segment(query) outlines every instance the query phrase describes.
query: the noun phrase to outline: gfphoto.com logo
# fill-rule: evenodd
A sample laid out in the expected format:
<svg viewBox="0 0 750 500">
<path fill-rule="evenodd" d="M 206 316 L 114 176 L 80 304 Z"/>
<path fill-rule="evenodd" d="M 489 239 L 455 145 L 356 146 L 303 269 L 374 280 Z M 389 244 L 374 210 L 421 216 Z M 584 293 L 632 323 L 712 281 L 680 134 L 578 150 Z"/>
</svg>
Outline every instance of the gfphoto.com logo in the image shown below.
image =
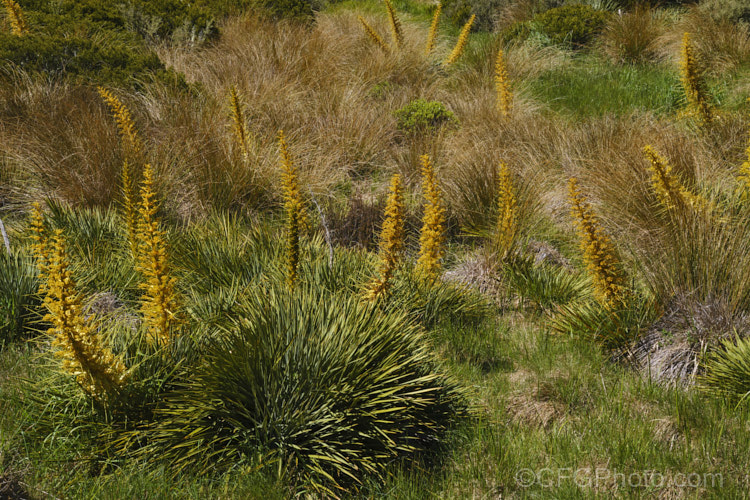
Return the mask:
<svg viewBox="0 0 750 500">
<path fill-rule="evenodd" d="M 523 488 L 537 487 L 548 488 L 556 488 L 571 481 L 581 488 L 611 487 L 616 486 L 620 488 L 661 488 L 666 487 L 689 488 L 722 488 L 724 480 L 722 473 L 701 473 L 695 472 L 666 474 L 653 470 L 623 472 L 603 467 L 596 468 L 584 467 L 582 468 L 549 468 L 533 469 L 527 468 L 518 470 L 515 475 L 516 484 Z"/>
</svg>

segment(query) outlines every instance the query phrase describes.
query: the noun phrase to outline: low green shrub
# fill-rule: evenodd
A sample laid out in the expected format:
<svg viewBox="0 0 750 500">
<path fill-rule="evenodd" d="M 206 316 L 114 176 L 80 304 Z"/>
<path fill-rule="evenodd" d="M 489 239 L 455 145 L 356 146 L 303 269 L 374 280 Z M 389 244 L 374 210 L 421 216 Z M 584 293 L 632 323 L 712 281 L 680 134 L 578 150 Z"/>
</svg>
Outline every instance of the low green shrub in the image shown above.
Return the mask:
<svg viewBox="0 0 750 500">
<path fill-rule="evenodd" d="M 275 19 L 280 19 L 284 18 L 305 21 L 310 21 L 313 17 L 314 11 L 320 9 L 320 4 L 314 0 L 251 0 L 251 8 L 262 15 Z"/>
<path fill-rule="evenodd" d="M 499 14 L 500 8 L 506 4 L 506 0 L 443 0 L 443 10 L 445 18 L 450 20 L 452 24 L 458 27 L 462 26 L 468 21 L 472 14 L 477 16 L 471 28 L 475 31 L 489 32 L 494 30 L 496 18 Z"/>
<path fill-rule="evenodd" d="M 504 30 L 502 34 L 503 39 L 506 43 L 515 40 L 523 40 L 533 37 L 540 37 L 543 41 L 575 49 L 581 48 L 588 44 L 598 33 L 602 31 L 612 16 L 611 12 L 595 9 L 587 5 L 575 4 L 550 9 L 537 15 L 530 21 L 513 24 Z"/>
<path fill-rule="evenodd" d="M 394 115 L 397 119 L 397 126 L 399 130 L 409 133 L 429 132 L 440 128 L 444 126 L 457 126 L 458 122 L 453 113 L 447 109 L 445 105 L 437 101 L 427 101 L 423 99 L 418 99 L 411 102 L 402 108 L 394 112 Z"/>
</svg>

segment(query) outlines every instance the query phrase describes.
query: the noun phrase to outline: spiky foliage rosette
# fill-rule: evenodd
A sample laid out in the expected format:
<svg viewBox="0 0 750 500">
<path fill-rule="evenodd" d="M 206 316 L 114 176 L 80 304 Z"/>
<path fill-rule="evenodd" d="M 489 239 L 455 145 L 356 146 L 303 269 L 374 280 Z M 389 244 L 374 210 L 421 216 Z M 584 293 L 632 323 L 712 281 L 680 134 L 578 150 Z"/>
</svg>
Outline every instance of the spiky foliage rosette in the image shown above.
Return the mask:
<svg viewBox="0 0 750 500">
<path fill-rule="evenodd" d="M 576 178 L 570 178 L 569 183 L 569 201 L 573 218 L 580 241 L 580 248 L 590 276 L 594 285 L 594 297 L 605 309 L 614 310 L 625 304 L 627 292 L 625 277 L 615 248 L 603 230 L 593 208 L 580 189 Z"/>
<path fill-rule="evenodd" d="M 123 143 L 123 147 L 128 155 L 138 155 L 142 150 L 142 144 L 130 112 L 128 108 L 110 91 L 102 87 L 97 87 L 98 93 L 110 110 L 116 122 Z"/>
<path fill-rule="evenodd" d="M 433 281 L 437 278 L 440 272 L 441 262 L 445 252 L 443 246 L 445 239 L 445 206 L 442 195 L 432 164 L 428 155 L 422 155 L 420 161 L 422 166 L 423 192 L 426 204 L 424 210 L 423 223 L 420 235 L 420 244 L 419 257 L 417 261 L 417 269 L 427 279 Z"/>
<path fill-rule="evenodd" d="M 705 374 L 701 377 L 699 385 L 708 392 L 725 396 L 733 400 L 745 401 L 750 400 L 750 339 L 737 338 L 733 340 L 725 340 L 721 348 L 712 352 L 705 361 Z"/>
<path fill-rule="evenodd" d="M 1 0 L 6 10 L 11 26 L 11 31 L 13 35 L 22 36 L 28 32 L 28 27 L 22 10 L 18 3 L 14 0 Z"/>
<path fill-rule="evenodd" d="M 249 140 L 246 125 L 245 113 L 243 107 L 240 96 L 234 86 L 230 86 L 230 105 L 232 121 L 232 126 L 235 138 L 236 141 L 243 155 L 244 160 L 247 161 L 249 155 L 248 142 Z"/>
<path fill-rule="evenodd" d="M 33 259 L 28 254 L 17 252 L 13 253 L 1 252 L 0 257 L 0 351 L 5 342 L 19 338 L 30 331 L 28 327 L 33 319 L 33 314 L 39 302 L 37 292 L 36 267 Z"/>
<path fill-rule="evenodd" d="M 435 47 L 437 38 L 439 22 L 443 6 L 441 1 L 436 7 L 435 12 L 432 19 L 426 43 L 425 50 L 425 55 L 429 56 Z"/>
<path fill-rule="evenodd" d="M 75 376 L 77 381 L 86 393 L 97 399 L 105 399 L 119 393 L 125 382 L 127 375 L 126 367 L 107 347 L 103 346 L 98 334 L 85 319 L 80 295 L 76 290 L 69 266 L 65 239 L 62 229 L 57 229 L 52 244 L 45 297 L 43 303 L 48 312 L 44 319 L 53 325 L 48 331 L 54 337 L 52 344 L 57 350 L 56 355 L 62 358 L 64 370 Z"/>
<path fill-rule="evenodd" d="M 661 157 L 653 147 L 646 145 L 643 150 L 646 157 L 649 162 L 649 169 L 652 174 L 651 183 L 652 187 L 663 206 L 668 209 L 679 208 L 689 206 L 697 210 L 710 211 L 712 207 L 708 201 L 703 197 L 690 192 L 681 182 L 677 176 L 672 172 L 672 168 L 665 159 Z"/>
<path fill-rule="evenodd" d="M 702 125 L 708 125 L 713 121 L 714 113 L 711 105 L 711 101 L 703 75 L 703 71 L 690 38 L 690 34 L 685 31 L 682 42 L 680 63 L 681 75 L 681 79 L 688 107 L 688 114 L 692 116 Z"/>
<path fill-rule="evenodd" d="M 367 290 L 366 297 L 370 300 L 375 300 L 387 291 L 391 280 L 403 256 L 405 232 L 404 228 L 405 218 L 405 210 L 402 181 L 400 174 L 396 174 L 391 178 L 390 193 L 386 205 L 385 216 L 380 235 L 380 254 L 379 277 L 371 283 Z"/>
<path fill-rule="evenodd" d="M 448 57 L 443 63 L 444 66 L 448 66 L 455 63 L 463 53 L 467 44 L 472 25 L 476 17 L 475 15 L 472 15 L 465 25 L 463 26 L 453 50 Z"/>
<path fill-rule="evenodd" d="M 176 280 L 171 272 L 166 239 L 157 216 L 158 207 L 151 166 L 146 164 L 143 171 L 143 179 L 140 191 L 141 203 L 139 210 L 138 233 L 139 244 L 137 268 L 143 278 L 141 286 L 145 293 L 142 299 L 141 310 L 150 341 L 160 344 L 169 343 L 173 327 L 178 323 L 178 300 L 174 289 Z"/>
<path fill-rule="evenodd" d="M 502 116 L 507 117 L 510 113 L 512 101 L 512 93 L 510 89 L 510 84 L 507 71 L 503 50 L 499 48 L 495 65 L 495 84 L 497 97 L 496 100 L 496 105 L 498 110 Z"/>
<path fill-rule="evenodd" d="M 503 258 L 507 256 L 511 250 L 515 242 L 518 232 L 517 200 L 510 172 L 506 164 L 501 161 L 498 179 L 498 196 L 497 200 L 498 206 L 497 232 L 496 243 L 498 250 Z"/>
<path fill-rule="evenodd" d="M 283 131 L 279 131 L 279 146 L 282 174 L 282 182 L 284 201 L 287 223 L 287 284 L 293 288 L 298 278 L 298 271 L 300 247 L 300 232 L 307 226 L 307 216 L 303 198 L 300 190 L 298 170 L 290 155 Z"/>
<path fill-rule="evenodd" d="M 400 21 L 390 0 L 384 0 L 384 1 L 388 15 L 392 38 L 394 46 L 398 49 L 400 49 L 403 43 L 403 29 Z"/>
<path fill-rule="evenodd" d="M 285 471 L 300 489 L 315 495 L 336 495 L 359 484 L 366 475 L 380 477 L 394 460 L 438 449 L 444 432 L 465 412 L 464 401 L 453 384 L 435 370 L 432 359 L 421 331 L 402 314 L 389 313 L 351 297 L 346 299 L 329 295 L 318 287 L 301 284 L 291 295 L 286 289 L 270 290 L 246 301 L 244 317 L 208 345 L 205 360 L 183 389 L 166 398 L 163 423 L 152 433 L 153 456 L 170 461 L 177 471 L 190 466 L 202 471 L 221 470 L 253 459 L 273 473 Z"/>
<path fill-rule="evenodd" d="M 359 20 L 365 32 L 368 36 L 379 48 L 385 52 L 389 52 L 389 47 L 376 31 L 367 23 L 363 17 L 358 16 L 358 20 Z"/>
</svg>

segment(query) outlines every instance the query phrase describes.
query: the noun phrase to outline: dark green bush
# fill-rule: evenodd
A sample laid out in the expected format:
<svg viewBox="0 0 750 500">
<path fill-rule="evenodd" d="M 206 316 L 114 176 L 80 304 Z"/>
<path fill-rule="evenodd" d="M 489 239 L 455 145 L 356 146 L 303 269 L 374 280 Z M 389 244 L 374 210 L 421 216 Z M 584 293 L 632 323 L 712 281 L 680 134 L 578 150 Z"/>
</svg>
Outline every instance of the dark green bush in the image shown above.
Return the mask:
<svg viewBox="0 0 750 500">
<path fill-rule="evenodd" d="M 443 126 L 457 126 L 458 122 L 453 113 L 445 107 L 445 105 L 437 101 L 427 101 L 423 99 L 418 99 L 411 102 L 402 108 L 394 112 L 397 119 L 397 126 L 399 130 L 409 133 L 425 132 L 437 129 Z"/>
<path fill-rule="evenodd" d="M 443 10 L 445 18 L 449 20 L 456 26 L 461 26 L 467 22 L 473 13 L 476 17 L 472 28 L 475 31 L 484 31 L 488 32 L 494 29 L 496 18 L 499 14 L 499 9 L 508 2 L 504 0 L 443 0 Z"/>
<path fill-rule="evenodd" d="M 606 11 L 598 10 L 586 5 L 574 4 L 551 9 L 535 16 L 531 21 L 513 24 L 504 30 L 502 36 L 504 41 L 523 40 L 535 35 L 541 38 L 546 42 L 561 45 L 572 48 L 581 48 L 591 41 L 597 34 L 603 30 L 612 14 Z"/>
<path fill-rule="evenodd" d="M 251 0 L 251 8 L 273 19 L 279 19 L 286 18 L 307 21 L 312 19 L 314 10 L 320 6 L 312 0 Z"/>
</svg>

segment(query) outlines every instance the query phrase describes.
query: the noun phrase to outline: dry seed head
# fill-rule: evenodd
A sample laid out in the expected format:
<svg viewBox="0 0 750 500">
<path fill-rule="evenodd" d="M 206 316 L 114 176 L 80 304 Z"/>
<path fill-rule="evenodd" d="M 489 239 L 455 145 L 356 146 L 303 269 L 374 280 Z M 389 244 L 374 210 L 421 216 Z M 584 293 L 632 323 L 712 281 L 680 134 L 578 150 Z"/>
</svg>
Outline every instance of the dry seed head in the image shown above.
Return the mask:
<svg viewBox="0 0 750 500">
<path fill-rule="evenodd" d="M 388 14 L 389 21 L 391 29 L 392 38 L 395 47 L 399 49 L 402 47 L 403 41 L 403 31 L 401 23 L 394 9 L 390 0 L 384 0 Z"/>
<path fill-rule="evenodd" d="M 473 13 L 468 22 L 463 27 L 460 33 L 456 44 L 448 58 L 444 61 L 443 65 L 446 66 L 450 65 L 456 62 L 462 54 L 468 41 L 471 28 L 476 16 Z"/>
<path fill-rule="evenodd" d="M 510 172 L 506 164 L 501 161 L 498 182 L 498 209 L 497 232 L 497 244 L 498 250 L 503 257 L 507 256 L 514 244 L 518 233 L 517 208 L 517 202 Z"/>
<path fill-rule="evenodd" d="M 434 13 L 427 39 L 425 51 L 425 55 L 429 56 L 434 49 L 436 42 L 438 31 L 439 21 L 442 10 L 442 2 L 439 2 Z"/>
<path fill-rule="evenodd" d="M 138 263 L 137 267 L 143 278 L 140 286 L 145 292 L 140 306 L 149 341 L 166 345 L 170 340 L 172 329 L 178 322 L 178 302 L 174 288 L 176 280 L 171 274 L 169 263 L 167 242 L 157 217 L 158 207 L 151 166 L 146 164 L 143 171 L 143 178 L 140 192 L 141 202 L 139 210 L 138 233 Z"/>
<path fill-rule="evenodd" d="M 129 110 L 114 94 L 100 86 L 98 86 L 97 91 L 109 108 L 116 121 L 123 143 L 126 153 L 136 155 L 142 151 L 142 146 L 133 120 Z"/>
<path fill-rule="evenodd" d="M 91 396 L 98 399 L 104 399 L 119 392 L 125 384 L 127 376 L 127 368 L 107 347 L 103 346 L 95 329 L 85 321 L 80 296 L 77 292 L 69 267 L 65 240 L 62 230 L 57 229 L 52 244 L 52 251 L 48 271 L 48 280 L 44 305 L 49 312 L 44 319 L 52 324 L 49 333 L 54 336 L 52 345 L 58 349 L 56 355 L 62 358 L 64 370 L 75 376 L 81 387 Z"/>
<path fill-rule="evenodd" d="M 390 50 L 388 46 L 384 41 L 370 25 L 359 15 L 358 18 L 363 27 L 364 30 L 368 36 L 379 48 L 385 52 L 389 52 Z"/>
<path fill-rule="evenodd" d="M 495 66 L 495 83 L 497 95 L 497 100 L 496 104 L 498 110 L 502 116 L 506 117 L 510 114 L 512 99 L 512 93 L 510 89 L 510 83 L 508 77 L 506 65 L 504 57 L 503 50 L 499 48 Z"/>
<path fill-rule="evenodd" d="M 28 27 L 23 13 L 18 3 L 14 0 L 2 0 L 6 10 L 11 26 L 11 31 L 13 35 L 22 36 L 28 32 Z"/>
<path fill-rule="evenodd" d="M 696 118 L 701 125 L 707 125 L 711 123 L 713 119 L 713 114 L 708 93 L 698 58 L 696 54 L 688 32 L 685 32 L 683 38 L 680 63 L 682 84 L 684 89 L 688 106 L 688 113 Z"/>
<path fill-rule="evenodd" d="M 388 289 L 392 277 L 403 257 L 404 247 L 404 236 L 405 206 L 403 196 L 403 189 L 401 177 L 398 173 L 391 178 L 390 192 L 385 211 L 385 218 L 380 235 L 380 254 L 379 277 L 372 282 L 366 292 L 366 299 L 375 300 L 382 296 Z"/>
<path fill-rule="evenodd" d="M 426 204 L 423 219 L 423 224 L 420 235 L 420 244 L 419 257 L 417 261 L 417 269 L 428 279 L 433 280 L 438 277 L 444 252 L 443 245 L 445 238 L 445 207 L 432 164 L 428 155 L 422 155 L 420 159 L 422 165 L 423 191 Z"/>
<path fill-rule="evenodd" d="M 233 127 L 235 138 L 243 154 L 244 159 L 246 162 L 249 156 L 248 143 L 249 140 L 246 125 L 245 115 L 240 97 L 235 87 L 231 85 L 230 90 L 230 104 L 233 123 Z"/>
<path fill-rule="evenodd" d="M 604 307 L 610 310 L 619 308 L 626 302 L 627 292 L 625 280 L 616 251 L 610 240 L 601 228 L 597 217 L 593 209 L 579 188 L 576 178 L 571 178 L 569 182 L 569 201 L 571 208 L 571 215 L 574 221 L 580 240 L 580 246 L 587 269 L 594 285 L 594 295 L 597 301 Z"/>
</svg>

